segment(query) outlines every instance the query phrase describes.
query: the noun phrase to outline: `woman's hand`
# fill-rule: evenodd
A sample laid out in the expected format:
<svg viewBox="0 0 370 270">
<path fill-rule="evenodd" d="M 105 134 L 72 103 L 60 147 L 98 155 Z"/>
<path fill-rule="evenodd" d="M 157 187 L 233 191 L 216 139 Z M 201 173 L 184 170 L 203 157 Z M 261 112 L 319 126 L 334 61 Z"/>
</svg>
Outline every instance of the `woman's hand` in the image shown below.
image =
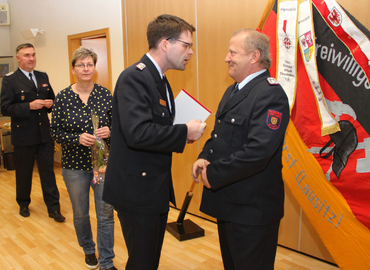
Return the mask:
<svg viewBox="0 0 370 270">
<path fill-rule="evenodd" d="M 93 145 L 96 139 L 96 137 L 88 133 L 82 133 L 79 138 L 79 143 L 84 146 L 89 147 Z"/>
<path fill-rule="evenodd" d="M 110 137 L 110 131 L 109 127 L 105 126 L 104 127 L 98 128 L 96 131 L 96 135 L 101 138 L 105 139 Z"/>
</svg>

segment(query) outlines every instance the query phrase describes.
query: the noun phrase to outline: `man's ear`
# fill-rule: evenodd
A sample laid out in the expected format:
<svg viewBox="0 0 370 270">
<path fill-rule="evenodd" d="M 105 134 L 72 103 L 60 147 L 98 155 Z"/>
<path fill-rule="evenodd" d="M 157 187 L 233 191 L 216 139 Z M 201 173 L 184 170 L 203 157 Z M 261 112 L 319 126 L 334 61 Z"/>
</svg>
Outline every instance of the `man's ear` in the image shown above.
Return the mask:
<svg viewBox="0 0 370 270">
<path fill-rule="evenodd" d="M 259 50 L 255 50 L 254 52 L 253 50 L 252 57 L 252 63 L 258 63 L 259 60 L 261 55 Z"/>
<path fill-rule="evenodd" d="M 163 51 L 167 51 L 169 43 L 169 41 L 165 39 L 162 39 L 159 44 L 158 47 Z"/>
</svg>

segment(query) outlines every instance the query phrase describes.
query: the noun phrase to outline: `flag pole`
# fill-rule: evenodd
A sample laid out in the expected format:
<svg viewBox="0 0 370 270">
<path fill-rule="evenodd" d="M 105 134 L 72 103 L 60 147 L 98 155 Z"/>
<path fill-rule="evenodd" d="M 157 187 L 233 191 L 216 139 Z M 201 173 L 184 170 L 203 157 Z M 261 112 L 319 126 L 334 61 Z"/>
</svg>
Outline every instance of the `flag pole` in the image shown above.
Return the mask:
<svg viewBox="0 0 370 270">
<path fill-rule="evenodd" d="M 204 236 L 204 229 L 203 229 L 189 219 L 184 220 L 185 215 L 187 211 L 189 205 L 193 196 L 193 190 L 195 186 L 196 182 L 192 180 L 192 185 L 186 195 L 181 209 L 180 210 L 178 218 L 176 222 L 172 222 L 167 224 L 166 229 L 169 232 L 180 241 L 187 240 L 199 237 Z"/>
<path fill-rule="evenodd" d="M 276 0 L 269 0 L 267 4 L 263 14 L 257 27 L 257 30 L 261 31 L 263 28 L 272 9 Z"/>
</svg>

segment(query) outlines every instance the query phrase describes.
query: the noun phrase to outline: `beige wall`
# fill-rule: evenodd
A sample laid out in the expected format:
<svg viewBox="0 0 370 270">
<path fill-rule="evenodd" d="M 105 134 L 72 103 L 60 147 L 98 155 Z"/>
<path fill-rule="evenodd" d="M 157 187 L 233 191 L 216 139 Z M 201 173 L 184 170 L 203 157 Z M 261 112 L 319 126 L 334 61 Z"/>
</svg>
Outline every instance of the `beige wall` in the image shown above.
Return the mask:
<svg viewBox="0 0 370 270">
<path fill-rule="evenodd" d="M 116 81 L 123 68 L 123 46 L 122 27 L 121 4 L 120 0 L 65 0 L 61 1 L 53 0 L 0 0 L 0 3 L 8 3 L 10 7 L 11 21 L 11 25 L 0 27 L 0 56 L 5 54 L 9 55 L 13 55 L 13 71 L 19 66 L 14 55 L 16 46 L 27 41 L 35 46 L 37 57 L 37 62 L 36 69 L 47 72 L 52 86 L 56 93 L 68 86 L 70 81 L 68 50 L 67 36 L 84 32 L 105 28 L 110 28 L 111 45 L 112 85 L 114 87 Z M 25 40 L 20 32 L 30 28 L 40 28 L 44 30 L 44 35 L 40 35 L 33 39 Z M 55 156 L 55 161 L 60 162 L 61 152 L 57 152 Z"/>
<path fill-rule="evenodd" d="M 10 56 L 11 54 L 10 43 L 10 39 L 9 30 L 10 26 L 0 26 L 0 57 L 3 56 Z M 0 0 L 0 4 L 5 4 L 9 2 L 6 0 Z"/>
<path fill-rule="evenodd" d="M 118 0 L 65 0 L 61 1 L 51 0 L 7 0 L 10 7 L 11 15 L 11 24 L 9 27 L 9 31 L 11 54 L 14 55 L 14 51 L 16 46 L 21 43 L 28 42 L 32 43 L 35 47 L 37 55 L 37 64 L 36 69 L 48 72 L 51 85 L 56 93 L 66 87 L 70 83 L 67 36 L 71 35 L 103 28 L 110 28 L 112 59 L 112 86 L 115 82 L 123 68 L 123 53 L 122 49 L 123 45 L 121 15 L 121 2 Z M 29 28 L 40 28 L 44 30 L 44 35 L 38 36 L 35 39 L 25 40 L 20 32 Z M 14 57 L 14 63 L 13 67 L 18 68 Z M 0 48 L 1 53 L 3 44 L 1 39 Z"/>
</svg>

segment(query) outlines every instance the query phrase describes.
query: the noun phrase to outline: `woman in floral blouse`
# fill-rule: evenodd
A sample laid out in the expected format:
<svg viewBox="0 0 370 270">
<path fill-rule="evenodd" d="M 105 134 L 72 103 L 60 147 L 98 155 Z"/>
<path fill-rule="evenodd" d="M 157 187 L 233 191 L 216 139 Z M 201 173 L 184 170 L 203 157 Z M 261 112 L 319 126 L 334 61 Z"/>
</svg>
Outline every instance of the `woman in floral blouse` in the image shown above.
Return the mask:
<svg viewBox="0 0 370 270">
<path fill-rule="evenodd" d="M 96 53 L 84 47 L 81 47 L 74 52 L 72 59 L 72 71 L 76 78 L 76 83 L 69 86 L 57 94 L 53 109 L 51 125 L 53 138 L 62 146 L 62 174 L 72 203 L 74 224 L 79 244 L 83 248 L 85 255 L 85 264 L 90 269 L 96 269 L 100 264 L 100 269 L 117 269 L 113 266 L 114 224 L 113 207 L 102 200 L 104 181 L 94 184 L 91 150 L 91 146 L 95 143 L 96 138 L 93 134 L 92 111 L 99 117 L 99 126 L 96 130 L 96 136 L 108 141 L 110 136 L 112 96 L 109 90 L 93 82 L 97 57 Z M 99 256 L 98 261 L 95 254 L 95 244 L 93 240 L 89 212 L 89 198 L 90 186 L 94 192 L 96 216 L 98 221 L 97 228 L 97 245 Z"/>
</svg>

